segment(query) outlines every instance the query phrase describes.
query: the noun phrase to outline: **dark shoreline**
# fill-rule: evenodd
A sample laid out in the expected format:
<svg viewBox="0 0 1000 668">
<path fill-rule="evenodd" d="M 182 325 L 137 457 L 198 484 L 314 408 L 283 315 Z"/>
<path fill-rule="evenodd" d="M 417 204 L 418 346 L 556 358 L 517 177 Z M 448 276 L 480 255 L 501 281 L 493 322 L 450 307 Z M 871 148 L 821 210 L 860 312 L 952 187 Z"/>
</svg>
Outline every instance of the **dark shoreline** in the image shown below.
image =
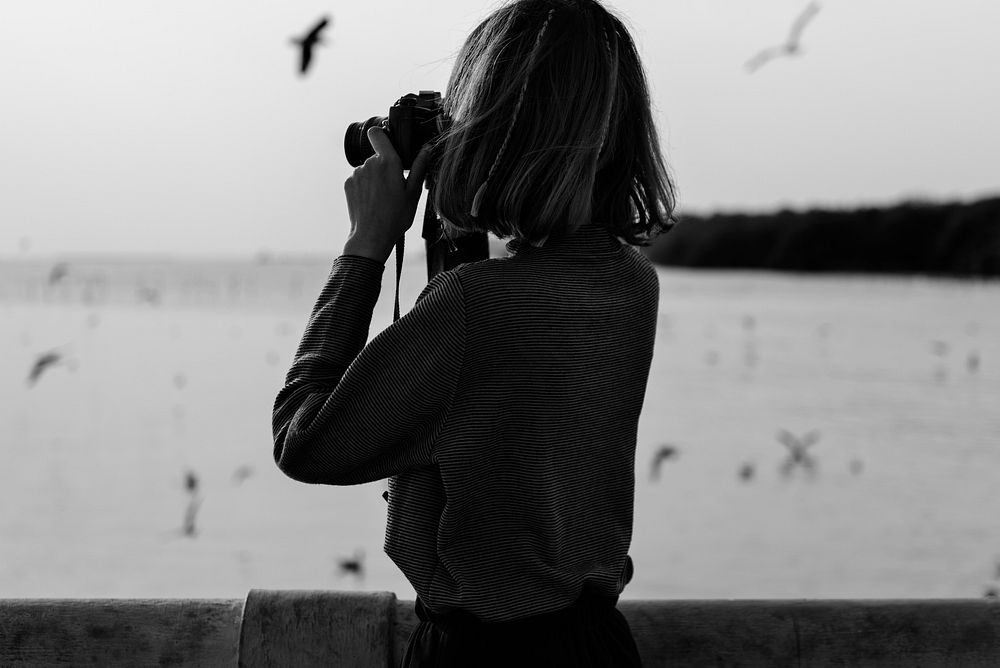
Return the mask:
<svg viewBox="0 0 1000 668">
<path fill-rule="evenodd" d="M 710 269 L 761 269 L 778 271 L 920 275 L 983 279 L 1000 277 L 1000 196 L 966 203 L 936 203 L 908 202 L 893 206 L 844 209 L 781 210 L 775 213 L 743 214 L 682 215 L 675 227 L 642 250 L 654 263 L 668 266 Z"/>
</svg>

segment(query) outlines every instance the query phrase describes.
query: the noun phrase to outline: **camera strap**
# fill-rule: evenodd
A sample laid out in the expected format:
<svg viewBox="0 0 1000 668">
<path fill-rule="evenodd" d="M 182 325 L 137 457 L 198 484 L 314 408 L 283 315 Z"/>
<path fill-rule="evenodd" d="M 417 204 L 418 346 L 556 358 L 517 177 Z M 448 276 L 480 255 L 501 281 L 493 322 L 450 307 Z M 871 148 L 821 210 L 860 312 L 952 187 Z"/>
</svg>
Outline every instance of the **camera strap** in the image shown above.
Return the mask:
<svg viewBox="0 0 1000 668">
<path fill-rule="evenodd" d="M 400 316 L 399 297 L 401 274 L 403 266 L 404 245 L 405 235 L 402 235 L 398 240 L 395 246 L 396 272 L 394 309 L 393 314 L 393 322 L 399 321 Z"/>
</svg>

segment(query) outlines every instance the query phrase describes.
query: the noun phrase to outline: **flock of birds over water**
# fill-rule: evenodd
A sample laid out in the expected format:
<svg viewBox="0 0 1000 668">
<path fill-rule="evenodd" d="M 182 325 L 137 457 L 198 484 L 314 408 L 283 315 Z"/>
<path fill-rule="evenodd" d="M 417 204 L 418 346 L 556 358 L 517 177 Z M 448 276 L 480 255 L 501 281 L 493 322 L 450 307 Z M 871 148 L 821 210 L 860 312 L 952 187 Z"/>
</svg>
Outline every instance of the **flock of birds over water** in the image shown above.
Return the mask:
<svg viewBox="0 0 1000 668">
<path fill-rule="evenodd" d="M 199 477 L 195 471 L 189 469 L 184 472 L 184 487 L 188 500 L 184 513 L 183 523 L 179 533 L 188 538 L 195 538 L 198 534 L 196 518 L 203 499 L 200 493 L 201 484 Z M 365 573 L 364 561 L 365 553 L 362 548 L 358 548 L 349 556 L 339 556 L 334 558 L 334 563 L 338 574 L 342 576 L 352 576 L 359 580 L 363 580 Z M 253 474 L 253 468 L 248 465 L 244 465 L 237 468 L 233 474 L 233 482 L 238 485 L 248 478 Z"/>
<path fill-rule="evenodd" d="M 186 501 L 180 527 L 170 534 L 195 540 L 199 535 L 198 515 L 204 500 L 202 480 L 197 471 L 188 468 L 182 472 L 182 486 Z M 53 349 L 37 354 L 27 371 L 26 384 L 29 390 L 36 387 L 51 370 L 64 365 L 71 371 L 76 369 L 78 363 L 65 350 Z M 365 570 L 365 551 L 358 547 L 351 555 L 334 557 L 335 572 L 341 576 L 350 576 L 363 581 Z M 57 262 L 49 270 L 44 283 L 50 290 L 67 287 L 76 272 L 69 262 Z M 135 304 L 155 308 L 162 306 L 162 289 L 141 282 L 134 290 L 132 297 Z M 246 463 L 235 468 L 231 477 L 232 485 L 239 486 L 256 474 L 254 468 Z M 175 389 L 182 390 L 188 385 L 187 376 L 180 371 L 173 375 L 172 381 Z M 292 333 L 293 327 L 283 322 L 276 327 L 276 334 L 287 335 Z M 279 356 L 271 350 L 266 357 L 269 365 L 278 364 Z M 95 328 L 101 320 L 94 314 L 88 317 L 88 325 Z M 182 406 L 175 406 L 174 418 L 182 418 L 184 413 Z M 84 292 L 83 303 L 90 303 L 94 297 L 88 297 Z"/>
<path fill-rule="evenodd" d="M 798 435 L 781 428 L 776 434 L 776 439 L 786 450 L 786 454 L 778 469 L 782 477 L 789 478 L 797 474 L 815 477 L 819 468 L 817 458 L 810 450 L 820 439 L 821 435 L 817 429 Z M 801 42 L 803 33 L 822 8 L 818 2 L 810 2 L 795 19 L 784 42 L 762 49 L 745 62 L 744 68 L 751 75 L 778 58 L 799 56 L 802 52 Z M 197 515 L 203 501 L 200 479 L 194 470 L 186 470 L 183 476 L 183 485 L 187 498 L 180 534 L 193 539 L 198 535 Z M 303 36 L 291 38 L 299 53 L 298 70 L 303 77 L 314 63 L 316 47 L 326 44 L 322 35 L 332 24 L 332 18 L 324 15 Z M 72 364 L 61 351 L 51 350 L 38 355 L 29 369 L 27 381 L 29 387 L 33 387 L 47 370 L 64 363 Z M 663 444 L 654 453 L 650 466 L 650 479 L 654 482 L 659 480 L 665 463 L 680 458 L 681 450 L 677 445 Z M 350 556 L 336 557 L 335 562 L 339 574 L 364 578 L 364 549 L 358 549 Z M 147 286 L 140 286 L 136 295 L 139 301 L 155 306 L 161 302 L 160 290 Z M 49 286 L 64 281 L 69 272 L 68 263 L 60 262 L 53 266 L 48 277 Z M 1000 600 L 1000 560 L 997 560 L 993 578 L 995 582 L 986 589 L 983 596 L 989 599 Z M 740 464 L 737 470 L 737 478 L 745 483 L 753 480 L 757 472 L 755 464 L 748 461 Z M 239 485 L 254 474 L 250 465 L 242 465 L 233 472 L 233 483 Z M 981 362 L 979 353 L 974 351 L 967 356 L 966 367 L 970 373 L 978 372 Z M 948 354 L 948 343 L 943 341 L 933 341 L 931 347 L 933 355 L 942 357 Z M 848 468 L 853 475 L 860 475 L 865 467 L 860 459 L 852 459 Z M 710 365 L 717 361 L 710 357 L 705 360 Z"/>
<path fill-rule="evenodd" d="M 774 439 L 784 449 L 784 457 L 777 464 L 777 472 L 782 479 L 801 477 L 808 480 L 819 477 L 820 463 L 814 448 L 823 436 L 817 428 L 799 434 L 783 428 L 775 432 Z M 203 502 L 203 485 L 196 471 L 188 469 L 183 472 L 183 488 L 186 499 L 181 525 L 175 533 L 192 540 L 199 535 L 198 514 Z M 38 353 L 28 369 L 26 382 L 29 390 L 37 386 L 47 371 L 61 364 L 74 368 L 76 363 L 57 349 Z M 654 485 L 662 479 L 665 468 L 674 466 L 682 458 L 683 450 L 678 444 L 664 443 L 655 448 L 649 463 L 649 480 Z M 350 555 L 334 558 L 336 572 L 342 576 L 351 576 L 361 580 L 364 576 L 364 551 L 359 549 Z M 928 342 L 930 357 L 940 360 L 934 379 L 941 382 L 947 375 L 946 358 L 954 357 L 955 347 L 947 340 L 935 339 Z M 44 283 L 51 289 L 64 288 L 76 271 L 67 263 L 61 262 L 52 266 Z M 161 306 L 160 290 L 140 281 L 133 296 L 133 303 L 153 308 Z M 735 468 L 736 477 L 742 484 L 749 484 L 759 476 L 759 465 L 752 461 L 744 461 Z M 234 469 L 231 478 L 232 485 L 240 486 L 255 474 L 253 467 L 245 464 Z M 747 337 L 746 344 L 752 344 L 758 321 L 753 315 L 743 314 L 740 326 Z M 978 373 L 983 362 L 979 350 L 971 350 L 965 358 L 965 370 L 970 374 Z M 860 457 L 849 460 L 848 471 L 853 476 L 860 476 L 865 468 Z M 178 370 L 173 377 L 173 386 L 182 391 L 188 384 L 186 375 Z M 985 590 L 984 597 L 1000 598 L 1000 576 L 997 582 Z M 759 363 L 755 350 L 749 352 L 745 349 L 743 363 L 752 367 Z M 711 368 L 719 363 L 718 353 L 705 356 L 704 363 Z M 275 332 L 282 335 L 292 334 L 293 329 L 286 323 L 281 323 Z M 819 335 L 825 341 L 831 334 L 829 322 L 819 328 Z M 978 335 L 978 323 L 968 323 L 965 333 L 972 336 Z M 661 325 L 669 329 L 671 325 L 668 317 Z M 705 334 L 714 337 L 714 325 Z M 279 361 L 268 357 L 268 363 L 273 365 Z M 175 410 L 175 418 L 184 417 Z M 293 285 L 300 286 L 297 278 Z"/>
<path fill-rule="evenodd" d="M 786 448 L 787 452 L 778 469 L 781 476 L 786 479 L 800 473 L 806 476 L 815 477 L 819 470 L 818 461 L 815 455 L 807 451 L 820 440 L 821 433 L 817 430 L 811 430 L 800 436 L 796 435 L 785 429 L 779 429 L 775 439 Z M 664 444 L 657 449 L 652 458 L 650 469 L 650 478 L 654 483 L 660 479 L 662 467 L 665 462 L 679 458 L 681 449 L 671 444 Z M 737 470 L 737 476 L 741 481 L 748 482 L 756 476 L 756 467 L 754 463 L 747 461 L 740 464 Z M 849 471 L 854 475 L 861 475 L 864 467 L 862 460 L 855 458 L 849 462 Z"/>
</svg>

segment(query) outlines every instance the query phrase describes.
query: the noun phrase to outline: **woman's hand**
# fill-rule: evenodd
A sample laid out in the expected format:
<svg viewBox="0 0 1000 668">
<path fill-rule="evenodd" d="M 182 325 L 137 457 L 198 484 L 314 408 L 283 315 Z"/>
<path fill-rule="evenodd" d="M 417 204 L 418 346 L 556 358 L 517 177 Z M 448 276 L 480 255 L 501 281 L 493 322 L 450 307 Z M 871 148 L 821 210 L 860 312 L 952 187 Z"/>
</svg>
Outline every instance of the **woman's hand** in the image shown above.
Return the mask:
<svg viewBox="0 0 1000 668">
<path fill-rule="evenodd" d="M 384 263 L 398 240 L 411 227 L 419 200 L 430 153 L 425 147 L 415 159 L 407 177 L 403 177 L 401 161 L 389 138 L 380 128 L 372 127 L 366 133 L 376 153 L 356 169 L 344 184 L 351 227 L 350 235 L 344 249 L 344 254 L 365 256 Z"/>
</svg>

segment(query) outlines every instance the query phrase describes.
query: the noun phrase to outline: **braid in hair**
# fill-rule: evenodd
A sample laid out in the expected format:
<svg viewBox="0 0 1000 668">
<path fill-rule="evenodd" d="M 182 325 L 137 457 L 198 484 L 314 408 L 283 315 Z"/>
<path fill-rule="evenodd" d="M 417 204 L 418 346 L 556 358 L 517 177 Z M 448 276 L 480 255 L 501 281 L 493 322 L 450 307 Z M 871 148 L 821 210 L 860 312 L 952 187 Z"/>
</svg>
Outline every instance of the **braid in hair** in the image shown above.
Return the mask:
<svg viewBox="0 0 1000 668">
<path fill-rule="evenodd" d="M 522 85 L 506 135 L 499 151 L 489 170 L 486 178 L 477 190 L 473 200 L 470 215 L 474 218 L 478 218 L 482 200 L 488 184 L 494 173 L 504 153 L 513 131 L 525 96 L 529 77 L 532 69 L 545 31 L 556 9 L 550 9 L 547 16 L 538 33 L 527 64 L 527 75 Z"/>
</svg>

